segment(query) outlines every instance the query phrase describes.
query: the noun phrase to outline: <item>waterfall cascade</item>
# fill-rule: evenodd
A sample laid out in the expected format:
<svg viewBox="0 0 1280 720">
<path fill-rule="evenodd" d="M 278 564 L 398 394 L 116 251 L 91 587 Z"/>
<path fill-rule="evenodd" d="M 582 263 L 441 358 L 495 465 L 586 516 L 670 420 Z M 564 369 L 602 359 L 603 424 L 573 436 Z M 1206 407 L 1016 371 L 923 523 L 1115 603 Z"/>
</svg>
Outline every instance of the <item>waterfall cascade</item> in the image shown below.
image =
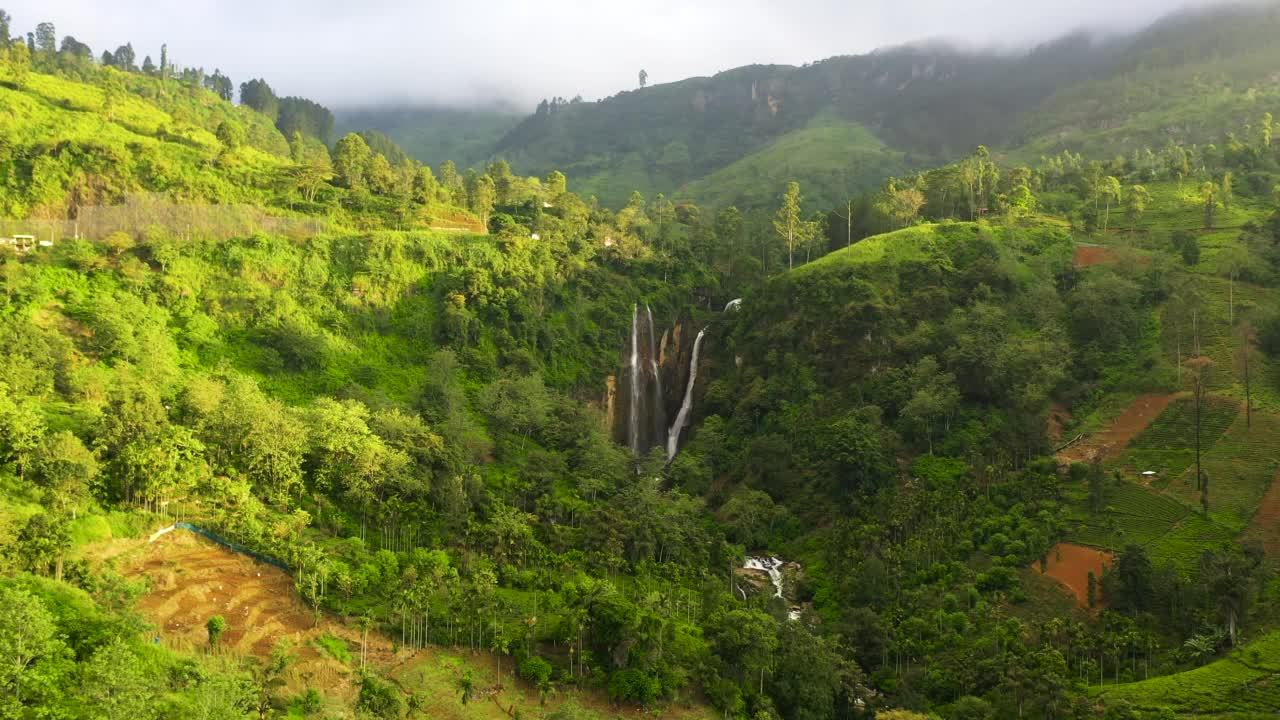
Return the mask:
<svg viewBox="0 0 1280 720">
<path fill-rule="evenodd" d="M 639 349 L 638 304 L 633 309 L 633 318 L 631 334 L 631 346 L 630 361 L 628 369 L 630 384 L 628 435 L 629 445 L 633 452 L 638 455 L 642 453 L 640 426 L 641 409 L 639 399 L 643 397 L 640 391 L 642 383 L 639 370 Z"/>
<path fill-rule="evenodd" d="M 661 377 L 655 340 L 653 316 L 650 307 L 646 304 L 646 311 L 648 342 L 648 363 L 651 380 L 650 390 L 652 394 L 652 406 L 651 411 L 653 440 L 649 445 L 665 444 L 665 435 L 667 431 Z"/>
<path fill-rule="evenodd" d="M 646 304 L 644 313 L 640 313 L 638 303 L 633 305 L 630 346 L 626 367 L 627 380 L 625 397 L 619 399 L 626 407 L 626 438 L 621 435 L 622 406 L 618 406 L 618 440 L 625 440 L 634 455 L 639 458 L 657 445 L 665 448 L 668 463 L 677 455 L 681 436 L 688 425 L 692 414 L 701 347 L 706 334 L 706 328 L 702 329 L 695 338 L 690 355 L 684 392 L 674 422 L 669 428 L 666 424 L 668 401 L 663 392 L 663 368 L 667 367 L 668 357 L 674 358 L 673 365 L 681 359 L 680 325 L 674 327 L 674 332 L 664 333 L 660 355 L 656 339 L 656 329 L 651 308 Z M 726 304 L 725 311 L 739 309 L 742 299 L 735 299 Z M 671 355 L 667 355 L 667 340 L 673 336 L 675 349 Z M 609 408 L 613 408 L 613 394 L 608 394 Z"/>
<path fill-rule="evenodd" d="M 703 329 L 697 334 L 693 347 L 688 380 L 680 409 L 674 423 L 668 432 L 667 443 L 667 457 L 668 463 L 675 457 L 681 435 L 687 423 L 692 408 L 701 344 L 707 330 Z"/>
<path fill-rule="evenodd" d="M 638 304 L 633 307 L 630 352 L 626 363 L 627 387 L 626 395 L 622 400 L 626 407 L 626 431 L 625 440 L 636 457 L 645 455 L 654 446 L 666 447 L 667 437 L 666 414 L 662 388 L 661 369 L 658 362 L 654 323 L 651 309 L 646 306 L 645 311 L 641 313 Z"/>
<path fill-rule="evenodd" d="M 761 571 L 767 574 L 774 588 L 774 597 L 785 600 L 784 591 L 784 581 L 782 569 L 786 563 L 779 558 L 770 556 L 754 556 L 745 558 L 743 569 Z M 793 620 L 800 618 L 800 610 L 796 607 L 789 607 L 788 612 L 788 619 Z"/>
</svg>

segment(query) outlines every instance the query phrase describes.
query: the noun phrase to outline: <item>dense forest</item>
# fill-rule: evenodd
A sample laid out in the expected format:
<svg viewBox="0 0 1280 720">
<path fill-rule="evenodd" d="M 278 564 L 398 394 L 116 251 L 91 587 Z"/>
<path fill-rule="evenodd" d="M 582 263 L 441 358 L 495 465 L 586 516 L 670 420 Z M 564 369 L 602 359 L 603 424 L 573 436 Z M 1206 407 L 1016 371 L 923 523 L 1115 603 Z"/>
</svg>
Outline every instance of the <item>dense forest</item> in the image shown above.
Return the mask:
<svg viewBox="0 0 1280 720">
<path fill-rule="evenodd" d="M 26 35 L 0 14 L 0 534 L 0 718 L 608 718 L 1066 718 L 1269 717 L 1280 711 L 1280 489 L 1273 449 L 1280 440 L 1280 147 L 1271 86 L 1192 134 L 1148 132 L 1169 98 L 1198 98 L 1204 87 L 1179 85 L 1182 65 L 1212 57 L 1242 83 L 1250 76 L 1220 57 L 1218 27 L 1270 26 L 1273 9 L 1171 19 L 1073 66 L 1070 40 L 984 70 L 939 73 L 945 103 L 1004 76 L 1028 81 L 1002 92 L 1086 113 L 1077 96 L 1043 94 L 1036 73 L 1079 73 L 1133 60 L 1131 88 L 1160 76 L 1161 99 L 1132 92 L 1111 120 L 1089 111 L 1106 134 L 1066 150 L 1048 114 L 1015 127 L 977 122 L 916 161 L 846 168 L 879 176 L 862 191 L 813 190 L 805 179 L 760 180 L 758 205 L 680 201 L 680 181 L 584 196 L 554 167 L 523 177 L 502 157 L 468 168 L 443 157 L 424 164 L 376 128 L 336 135 L 329 110 L 255 80 L 173 66 L 167 46 L 139 63 L 131 43 L 100 55 L 45 22 Z M 591 134 L 558 119 L 611 106 L 555 101 L 509 132 L 512 163 L 520 133 Z M 843 63 L 895 63 L 907 50 L 775 72 L 831 79 Z M 926 109 L 903 101 L 892 132 L 927 137 Z M 669 89 L 650 88 L 615 102 L 660 112 Z M 690 148 L 728 153 L 690 124 Z M 992 153 L 984 134 L 1036 151 Z"/>
</svg>

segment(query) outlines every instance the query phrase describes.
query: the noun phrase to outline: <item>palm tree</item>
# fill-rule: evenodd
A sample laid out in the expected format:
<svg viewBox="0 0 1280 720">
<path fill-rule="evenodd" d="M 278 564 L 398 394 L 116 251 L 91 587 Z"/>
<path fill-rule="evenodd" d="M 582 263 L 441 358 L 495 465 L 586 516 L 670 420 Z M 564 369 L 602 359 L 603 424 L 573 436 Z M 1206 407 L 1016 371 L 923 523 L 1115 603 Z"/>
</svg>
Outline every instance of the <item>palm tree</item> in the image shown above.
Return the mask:
<svg viewBox="0 0 1280 720">
<path fill-rule="evenodd" d="M 1188 656 L 1194 660 L 1199 665 L 1216 653 L 1216 646 L 1217 642 L 1216 638 L 1210 635 L 1197 635 L 1185 641 L 1184 646 Z"/>
</svg>

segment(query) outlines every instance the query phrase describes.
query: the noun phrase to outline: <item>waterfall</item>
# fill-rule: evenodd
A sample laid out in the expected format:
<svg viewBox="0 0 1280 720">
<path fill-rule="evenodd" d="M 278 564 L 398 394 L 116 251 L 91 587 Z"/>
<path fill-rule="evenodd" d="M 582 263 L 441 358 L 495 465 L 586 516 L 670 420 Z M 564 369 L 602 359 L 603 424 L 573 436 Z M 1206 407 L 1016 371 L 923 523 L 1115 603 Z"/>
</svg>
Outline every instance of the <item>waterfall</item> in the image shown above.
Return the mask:
<svg viewBox="0 0 1280 720">
<path fill-rule="evenodd" d="M 667 459 L 669 463 L 676 455 L 681 434 L 688 420 L 693 402 L 693 395 L 697 373 L 700 349 L 706 330 L 702 329 L 697 335 L 693 347 L 688 380 L 681 407 L 667 437 Z"/>
<path fill-rule="evenodd" d="M 634 454 L 639 455 L 641 451 L 640 446 L 640 409 L 641 387 L 639 359 L 638 305 L 633 305 L 633 317 L 631 337 L 631 349 L 629 369 L 630 380 L 629 416 L 628 431 L 629 444 Z"/>
<path fill-rule="evenodd" d="M 665 420 L 664 403 L 661 380 L 661 376 L 657 360 L 657 354 L 654 331 L 654 324 L 651 309 L 646 304 L 646 317 L 648 325 L 648 352 L 649 366 L 653 381 L 651 386 L 652 398 L 652 432 L 651 439 L 657 441 L 664 436 L 667 431 Z M 647 452 L 648 446 L 643 450 Z"/>
<path fill-rule="evenodd" d="M 775 557 L 747 557 L 744 564 L 744 569 L 763 571 L 767 573 L 775 589 L 774 597 L 783 598 L 783 578 L 781 570 L 783 562 Z"/>
<path fill-rule="evenodd" d="M 786 600 L 783 591 L 783 579 L 782 568 L 785 562 L 776 557 L 747 557 L 743 565 L 744 569 L 766 572 L 775 590 L 774 597 Z M 793 621 L 801 618 L 801 609 L 793 605 L 788 610 L 788 619 Z"/>
</svg>

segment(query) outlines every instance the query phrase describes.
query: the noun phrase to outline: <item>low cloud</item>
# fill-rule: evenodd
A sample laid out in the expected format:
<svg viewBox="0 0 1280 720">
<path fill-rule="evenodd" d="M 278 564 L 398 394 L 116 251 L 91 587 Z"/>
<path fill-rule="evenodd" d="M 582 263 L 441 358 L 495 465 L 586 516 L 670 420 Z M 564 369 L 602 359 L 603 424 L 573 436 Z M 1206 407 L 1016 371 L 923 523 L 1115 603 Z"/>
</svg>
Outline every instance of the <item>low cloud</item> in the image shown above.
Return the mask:
<svg viewBox="0 0 1280 720">
<path fill-rule="evenodd" d="M 1012 49 L 1028 47 L 1080 28 L 1131 31 L 1189 3 L 1172 0 L 1043 0 L 1035 2 L 1001 0 L 795 0 L 785 3 L 774 0 L 662 0 L 641 4 L 575 0 L 498 0 L 462 2 L 369 0 L 357 4 L 332 0 L 190 0 L 179 4 L 137 0 L 11 0 L 4 5 L 14 17 L 14 30 L 25 32 L 46 19 L 55 23 L 60 37 L 70 33 L 100 54 L 130 40 L 139 56 L 158 56 L 163 42 L 176 64 L 219 68 L 237 83 L 263 76 L 280 94 L 301 95 L 334 107 L 386 104 L 476 105 L 504 101 L 531 108 L 539 99 L 552 96 L 598 98 L 636 86 L 639 69 L 647 69 L 651 83 L 671 81 L 753 63 L 801 64 L 834 55 L 855 54 L 926 38 L 947 38 L 964 45 Z"/>
</svg>

